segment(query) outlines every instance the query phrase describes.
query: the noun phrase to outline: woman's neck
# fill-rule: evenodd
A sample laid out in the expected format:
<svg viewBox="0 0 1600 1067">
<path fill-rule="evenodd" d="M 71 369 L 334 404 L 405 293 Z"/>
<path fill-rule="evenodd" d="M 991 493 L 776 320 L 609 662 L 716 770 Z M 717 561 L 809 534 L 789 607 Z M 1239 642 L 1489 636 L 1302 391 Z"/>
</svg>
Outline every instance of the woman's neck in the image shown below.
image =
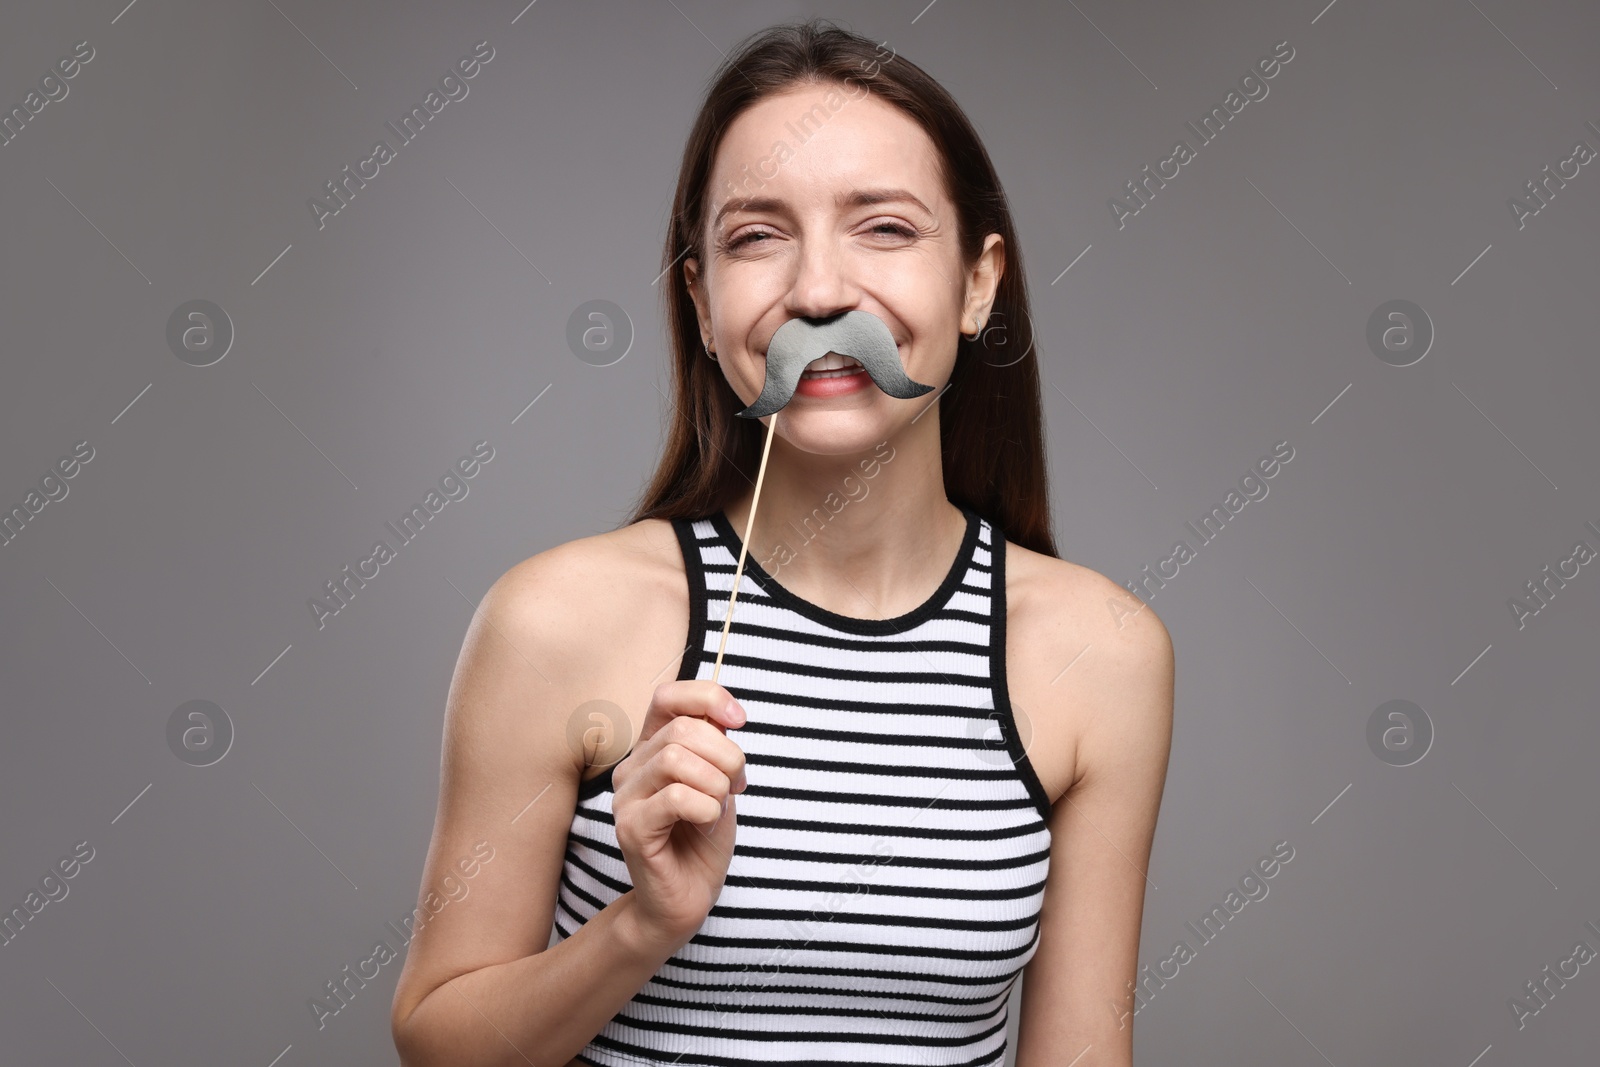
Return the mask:
<svg viewBox="0 0 1600 1067">
<path fill-rule="evenodd" d="M 825 609 L 854 618 L 892 618 L 912 610 L 934 593 L 958 552 L 966 531 L 966 517 L 946 498 L 936 417 L 927 428 L 912 424 L 893 439 L 851 454 L 821 456 L 792 449 L 780 437 L 773 442 L 747 547 L 750 555 L 789 591 Z M 754 486 L 723 509 L 736 534 L 744 541 Z"/>
</svg>

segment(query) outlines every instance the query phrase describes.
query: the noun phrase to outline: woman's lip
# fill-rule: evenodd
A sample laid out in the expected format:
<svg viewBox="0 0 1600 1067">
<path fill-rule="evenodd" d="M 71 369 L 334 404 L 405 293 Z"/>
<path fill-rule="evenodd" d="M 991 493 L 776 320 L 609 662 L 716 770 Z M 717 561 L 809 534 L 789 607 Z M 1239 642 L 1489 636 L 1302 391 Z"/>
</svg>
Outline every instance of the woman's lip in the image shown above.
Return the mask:
<svg viewBox="0 0 1600 1067">
<path fill-rule="evenodd" d="M 803 373 L 815 370 L 837 370 L 857 368 L 864 368 L 864 364 L 855 357 L 831 352 L 826 354 L 822 359 L 826 360 L 828 356 L 836 356 L 847 361 L 842 366 L 829 368 L 813 368 L 809 364 L 803 369 Z"/>
<path fill-rule="evenodd" d="M 869 374 L 864 367 L 858 369 L 853 374 L 811 378 L 802 376 L 797 382 L 795 388 L 796 395 L 819 397 L 828 397 L 853 393 L 866 388 L 872 382 Z"/>
</svg>

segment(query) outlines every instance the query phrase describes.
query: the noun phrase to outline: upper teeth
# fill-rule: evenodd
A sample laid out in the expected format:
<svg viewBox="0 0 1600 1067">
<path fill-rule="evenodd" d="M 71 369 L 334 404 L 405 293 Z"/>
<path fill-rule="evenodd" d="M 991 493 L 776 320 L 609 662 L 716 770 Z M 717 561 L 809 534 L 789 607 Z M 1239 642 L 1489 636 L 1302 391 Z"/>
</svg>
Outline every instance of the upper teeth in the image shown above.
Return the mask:
<svg viewBox="0 0 1600 1067">
<path fill-rule="evenodd" d="M 824 356 L 808 364 L 805 369 L 810 372 L 839 369 L 851 366 L 863 366 L 858 359 L 830 352 Z"/>
</svg>

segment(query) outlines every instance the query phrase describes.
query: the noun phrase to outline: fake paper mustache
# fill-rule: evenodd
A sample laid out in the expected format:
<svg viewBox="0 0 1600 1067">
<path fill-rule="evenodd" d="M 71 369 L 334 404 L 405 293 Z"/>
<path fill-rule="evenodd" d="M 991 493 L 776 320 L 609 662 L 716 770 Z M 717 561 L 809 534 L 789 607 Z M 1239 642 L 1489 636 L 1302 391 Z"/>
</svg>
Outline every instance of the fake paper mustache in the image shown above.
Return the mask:
<svg viewBox="0 0 1600 1067">
<path fill-rule="evenodd" d="M 910 380 L 900 360 L 896 343 L 887 325 L 873 313 L 857 309 L 826 320 L 795 318 L 785 323 L 774 333 L 767 348 L 764 387 L 754 404 L 735 414 L 754 419 L 777 412 L 792 399 L 797 384 L 807 365 L 831 352 L 859 360 L 876 385 L 888 395 L 907 400 L 931 391 L 934 387 Z"/>
</svg>

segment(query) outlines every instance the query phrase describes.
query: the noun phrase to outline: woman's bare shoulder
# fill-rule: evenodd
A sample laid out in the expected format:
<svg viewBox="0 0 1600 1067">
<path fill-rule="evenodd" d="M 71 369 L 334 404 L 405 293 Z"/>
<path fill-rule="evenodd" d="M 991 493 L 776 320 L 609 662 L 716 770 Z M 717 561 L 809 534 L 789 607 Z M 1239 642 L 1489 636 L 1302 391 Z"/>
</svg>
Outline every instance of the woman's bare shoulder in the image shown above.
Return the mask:
<svg viewBox="0 0 1600 1067">
<path fill-rule="evenodd" d="M 524 559 L 503 572 L 485 596 L 483 606 L 492 621 L 538 637 L 541 646 L 563 654 L 565 665 L 590 671 L 596 664 L 595 655 L 622 647 L 637 634 L 656 631 L 688 609 L 682 554 L 671 522 L 661 519 L 645 519 L 624 527 L 562 542 Z"/>
<path fill-rule="evenodd" d="M 1056 640 L 1076 638 L 1106 642 L 1160 644 L 1167 640 L 1166 628 L 1150 607 L 1112 579 L 1088 567 L 1008 542 L 1006 546 L 1006 587 L 1009 625 L 1040 636 L 1053 635 Z"/>
<path fill-rule="evenodd" d="M 645 519 L 623 527 L 562 542 L 526 558 L 508 569 L 499 581 L 520 589 L 529 585 L 609 579 L 614 582 L 627 578 L 652 578 L 665 565 L 669 567 L 681 558 L 672 524 L 665 519 Z M 682 574 L 681 562 L 676 569 Z"/>
<path fill-rule="evenodd" d="M 1170 702 L 1162 709 L 1161 689 L 1170 689 L 1173 650 L 1166 628 L 1150 607 L 1112 580 L 1091 568 L 1008 543 L 1006 547 L 1007 667 L 1013 705 L 1028 719 L 1030 757 L 1052 801 L 1076 784 L 1105 753 L 1104 743 L 1095 743 L 1106 727 L 1097 724 L 1125 724 L 1131 708 L 1143 707 L 1153 734 L 1166 728 L 1160 720 L 1170 716 Z"/>
</svg>

